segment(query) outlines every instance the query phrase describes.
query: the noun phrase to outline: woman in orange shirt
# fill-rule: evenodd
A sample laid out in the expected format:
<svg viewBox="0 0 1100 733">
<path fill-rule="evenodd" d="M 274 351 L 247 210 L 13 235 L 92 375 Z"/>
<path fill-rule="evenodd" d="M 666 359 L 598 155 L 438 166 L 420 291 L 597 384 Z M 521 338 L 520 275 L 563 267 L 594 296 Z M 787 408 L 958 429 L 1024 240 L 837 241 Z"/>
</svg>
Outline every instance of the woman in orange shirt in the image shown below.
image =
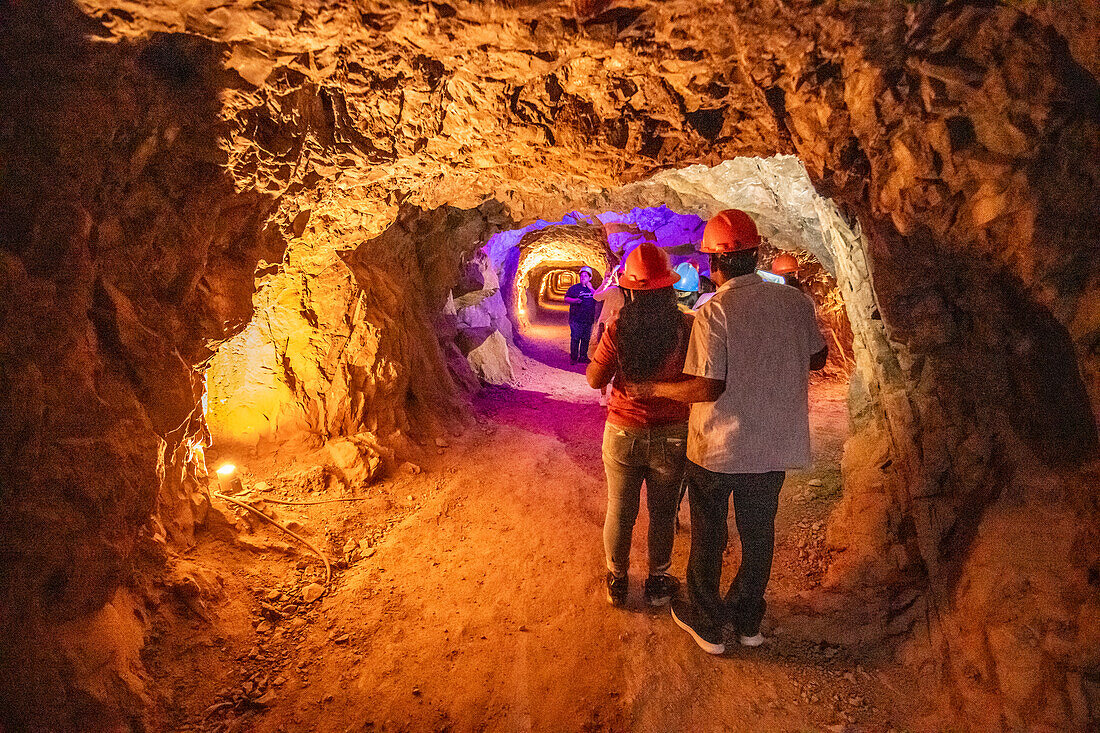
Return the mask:
<svg viewBox="0 0 1100 733">
<path fill-rule="evenodd" d="M 681 379 L 691 330 L 692 316 L 680 312 L 673 286 L 678 280 L 667 255 L 651 242 L 644 242 L 627 257 L 619 282 L 627 301 L 602 336 L 586 373 L 589 384 L 597 390 L 610 383 L 612 388 L 603 442 L 603 457 L 608 485 L 608 502 L 604 528 L 608 599 L 616 607 L 626 602 L 631 538 L 639 507 L 641 487 L 644 480 L 650 519 L 648 536 L 649 574 L 644 586 L 644 598 L 648 605 L 664 605 L 676 593 L 679 583 L 669 575 L 675 520 L 686 449 L 688 405 L 664 398 L 633 398 L 624 389 L 624 383 L 676 381 Z"/>
</svg>

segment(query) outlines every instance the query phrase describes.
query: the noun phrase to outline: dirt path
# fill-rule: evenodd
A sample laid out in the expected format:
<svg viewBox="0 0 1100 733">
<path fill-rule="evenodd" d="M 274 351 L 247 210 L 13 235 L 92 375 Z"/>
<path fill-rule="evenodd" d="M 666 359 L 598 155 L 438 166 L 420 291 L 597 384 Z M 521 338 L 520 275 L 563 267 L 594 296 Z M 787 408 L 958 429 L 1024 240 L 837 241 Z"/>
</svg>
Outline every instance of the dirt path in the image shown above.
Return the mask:
<svg viewBox="0 0 1100 733">
<path fill-rule="evenodd" d="M 782 617 L 769 619 L 774 642 L 756 651 L 734 647 L 721 657 L 707 656 L 672 622 L 666 609 L 646 611 L 635 574 L 627 609 L 610 609 L 604 596 L 601 536 L 605 499 L 600 443 L 604 413 L 577 367 L 570 371 L 558 329 L 548 328 L 524 349 L 540 359 L 518 358 L 519 388 L 488 388 L 476 402 L 477 425 L 418 474 L 405 473 L 367 489 L 364 502 L 274 509 L 334 551 L 364 539 L 338 570 L 331 592 L 310 605 L 301 601 L 302 588 L 317 577 L 317 562 L 284 546 L 277 532 L 264 527 L 243 542 L 204 541 L 181 571 L 220 575 L 224 594 L 204 621 L 183 610 L 162 615 L 147 657 L 175 729 L 261 731 L 760 731 L 930 729 L 912 700 L 893 694 L 903 673 L 874 659 L 786 637 Z M 773 601 L 809 589 L 821 579 L 821 523 L 839 493 L 838 459 L 846 428 L 843 385 L 824 383 L 812 388 L 815 468 L 788 477 L 779 518 Z M 677 535 L 673 573 L 682 578 L 689 544 L 688 527 Z M 634 566 L 644 573 L 644 507 L 635 531 Z M 735 539 L 727 561 L 736 568 Z"/>
</svg>

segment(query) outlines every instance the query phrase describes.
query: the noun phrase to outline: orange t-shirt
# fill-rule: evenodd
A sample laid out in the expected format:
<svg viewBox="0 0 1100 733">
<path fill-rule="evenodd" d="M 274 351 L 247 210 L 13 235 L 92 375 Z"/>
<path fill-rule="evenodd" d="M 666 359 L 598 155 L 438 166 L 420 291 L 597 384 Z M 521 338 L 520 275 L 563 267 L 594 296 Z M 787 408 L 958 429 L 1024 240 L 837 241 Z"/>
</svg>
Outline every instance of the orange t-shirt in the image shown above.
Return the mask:
<svg viewBox="0 0 1100 733">
<path fill-rule="evenodd" d="M 690 405 L 666 398 L 654 398 L 636 399 L 630 397 L 621 387 L 624 381 L 619 360 L 617 337 L 618 323 L 617 317 L 606 329 L 593 356 L 593 361 L 601 365 L 615 369 L 609 403 L 608 422 L 621 427 L 647 427 L 688 422 Z M 692 378 L 682 374 L 690 338 L 693 316 L 689 314 L 680 314 L 683 321 L 676 347 L 655 375 L 649 381 L 682 381 Z"/>
</svg>

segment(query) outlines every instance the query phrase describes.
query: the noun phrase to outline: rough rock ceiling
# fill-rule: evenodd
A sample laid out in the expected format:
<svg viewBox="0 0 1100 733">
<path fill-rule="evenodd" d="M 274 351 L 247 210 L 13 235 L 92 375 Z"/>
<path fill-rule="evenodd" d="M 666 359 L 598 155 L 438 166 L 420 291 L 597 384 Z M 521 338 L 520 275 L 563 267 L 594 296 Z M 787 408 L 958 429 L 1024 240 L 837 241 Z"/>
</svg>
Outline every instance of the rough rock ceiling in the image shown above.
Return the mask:
<svg viewBox="0 0 1100 733">
<path fill-rule="evenodd" d="M 157 32 L 192 33 L 223 43 L 227 66 L 236 71 L 225 88 L 223 116 L 233 123 L 227 144 L 236 181 L 273 193 L 294 192 L 303 184 L 324 194 L 384 200 L 391 191 L 410 192 L 409 201 L 429 208 L 445 203 L 470 207 L 489 195 L 509 203 L 516 218 L 531 216 L 534 203 L 547 198 L 572 199 L 588 191 L 638 180 L 669 164 L 716 163 L 726 158 L 775 150 L 775 126 L 763 101 L 742 83 L 729 30 L 730 8 L 723 2 L 636 2 L 611 8 L 592 18 L 578 20 L 567 3 L 540 3 L 514 7 L 477 3 L 400 3 L 272 2 L 79 0 L 82 8 L 109 28 L 113 38 L 145 38 Z"/>
<path fill-rule="evenodd" d="M 827 246 L 823 233 L 823 217 L 830 221 L 836 213 L 834 204 L 817 193 L 804 167 L 795 156 L 774 156 L 769 158 L 735 158 L 711 167 L 696 165 L 677 170 L 662 171 L 649 179 L 607 192 L 603 198 L 609 208 L 617 209 L 632 206 L 665 204 L 679 212 L 695 214 L 706 220 L 722 209 L 739 208 L 751 214 L 762 234 L 776 247 L 792 250 L 807 249 L 831 272 L 835 272 L 834 256 Z"/>
</svg>

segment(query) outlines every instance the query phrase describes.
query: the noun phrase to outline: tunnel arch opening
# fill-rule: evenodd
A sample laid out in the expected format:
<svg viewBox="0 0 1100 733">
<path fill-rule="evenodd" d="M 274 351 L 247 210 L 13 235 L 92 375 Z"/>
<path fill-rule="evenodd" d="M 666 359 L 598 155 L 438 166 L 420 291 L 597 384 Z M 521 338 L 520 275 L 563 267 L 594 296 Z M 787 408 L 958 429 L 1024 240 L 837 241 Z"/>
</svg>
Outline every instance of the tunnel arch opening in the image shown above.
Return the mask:
<svg viewBox="0 0 1100 733">
<path fill-rule="evenodd" d="M 763 272 L 780 251 L 796 254 L 807 291 L 811 291 L 829 334 L 830 372 L 850 375 L 856 368 L 853 328 L 849 319 L 848 302 L 854 295 L 860 302 L 852 306 L 870 314 L 875 310 L 867 268 L 845 264 L 864 244 L 861 232 L 829 199 L 819 196 L 800 162 L 791 155 L 766 158 L 735 158 L 712 167 L 697 166 L 660 172 L 643 181 L 603 192 L 596 201 L 555 221 L 540 219 L 521 228 L 498 233 L 484 247 L 485 258 L 497 271 L 502 293 L 520 337 L 533 312 L 539 312 L 540 277 L 555 266 L 576 268 L 585 264 L 596 271 L 593 288 L 642 240 L 653 240 L 667 252 L 674 265 L 688 261 L 706 277 L 709 273 L 709 259 L 697 251 L 706 219 L 724 208 L 742 208 L 755 217 L 766 243 L 758 254 Z M 865 337 L 864 342 L 881 342 L 880 338 Z"/>
<path fill-rule="evenodd" d="M 580 282 L 579 272 L 586 265 L 575 263 L 546 263 L 530 270 L 527 275 L 527 295 L 525 307 L 529 320 L 538 320 L 543 313 L 562 313 L 568 311 L 568 305 L 565 301 L 566 293 L 570 287 Z"/>
</svg>

